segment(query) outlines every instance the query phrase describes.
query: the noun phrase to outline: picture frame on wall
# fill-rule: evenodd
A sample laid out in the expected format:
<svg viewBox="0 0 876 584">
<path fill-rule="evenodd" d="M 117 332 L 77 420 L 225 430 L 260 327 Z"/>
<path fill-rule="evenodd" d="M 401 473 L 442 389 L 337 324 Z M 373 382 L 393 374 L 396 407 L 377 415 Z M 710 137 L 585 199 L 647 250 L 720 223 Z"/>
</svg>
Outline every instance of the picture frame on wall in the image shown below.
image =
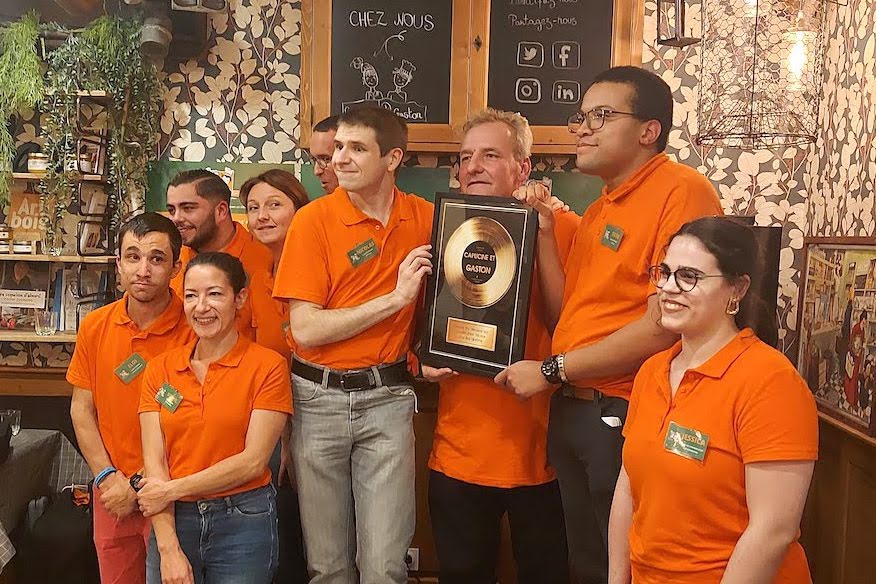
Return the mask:
<svg viewBox="0 0 876 584">
<path fill-rule="evenodd" d="M 872 276 L 876 262 L 876 238 L 814 237 L 804 239 L 804 268 L 801 275 L 798 309 L 799 346 L 797 367 L 813 393 L 819 408 L 822 412 L 871 436 L 876 436 L 876 417 L 872 403 L 876 397 L 876 280 Z"/>
</svg>

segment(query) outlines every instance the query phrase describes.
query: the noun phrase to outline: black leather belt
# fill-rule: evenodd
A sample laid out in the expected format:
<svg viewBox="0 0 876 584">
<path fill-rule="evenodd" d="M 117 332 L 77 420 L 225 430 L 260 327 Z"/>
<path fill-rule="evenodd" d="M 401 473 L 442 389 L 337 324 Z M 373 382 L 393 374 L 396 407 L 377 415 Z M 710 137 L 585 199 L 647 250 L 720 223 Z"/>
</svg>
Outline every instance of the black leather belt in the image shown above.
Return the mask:
<svg viewBox="0 0 876 584">
<path fill-rule="evenodd" d="M 372 389 L 384 385 L 394 385 L 411 384 L 413 379 L 407 367 L 406 361 L 400 361 L 392 364 L 376 366 L 378 375 L 370 368 L 351 370 L 338 370 L 328 369 L 328 386 L 336 387 L 349 392 Z M 292 370 L 294 374 L 317 384 L 322 384 L 326 368 L 304 362 L 294 357 Z"/>
</svg>

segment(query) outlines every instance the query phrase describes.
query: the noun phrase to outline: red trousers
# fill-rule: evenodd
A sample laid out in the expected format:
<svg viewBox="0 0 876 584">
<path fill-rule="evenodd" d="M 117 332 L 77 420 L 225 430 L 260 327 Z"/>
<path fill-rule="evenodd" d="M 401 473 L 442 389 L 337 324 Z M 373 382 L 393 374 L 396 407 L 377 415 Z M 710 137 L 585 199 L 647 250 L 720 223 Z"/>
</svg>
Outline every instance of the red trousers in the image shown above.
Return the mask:
<svg viewBox="0 0 876 584">
<path fill-rule="evenodd" d="M 93 495 L 94 540 L 99 564 L 101 584 L 145 584 L 146 547 L 151 530 L 151 521 L 143 517 L 139 510 L 120 520 L 111 515 L 101 503 L 98 488 Z"/>
</svg>

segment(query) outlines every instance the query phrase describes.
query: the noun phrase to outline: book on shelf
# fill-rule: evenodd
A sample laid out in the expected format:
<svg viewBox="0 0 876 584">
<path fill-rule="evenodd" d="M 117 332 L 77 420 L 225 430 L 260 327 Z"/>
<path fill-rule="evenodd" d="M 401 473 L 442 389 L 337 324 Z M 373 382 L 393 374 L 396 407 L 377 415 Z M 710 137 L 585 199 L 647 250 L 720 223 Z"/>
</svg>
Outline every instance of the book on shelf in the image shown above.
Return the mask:
<svg viewBox="0 0 876 584">
<path fill-rule="evenodd" d="M 80 183 L 79 190 L 79 199 L 80 213 L 83 217 L 81 224 L 79 238 L 79 250 L 86 255 L 99 253 L 105 249 L 106 231 L 103 224 L 108 201 L 108 195 L 103 184 L 95 183 Z"/>
<path fill-rule="evenodd" d="M 83 174 L 103 175 L 105 170 L 105 165 L 107 145 L 107 137 L 106 130 L 95 130 L 93 134 L 88 136 L 84 136 L 79 139 L 77 150 L 77 170 Z"/>
<path fill-rule="evenodd" d="M 33 188 L 33 184 L 28 182 L 23 189 L 20 184 L 13 184 L 10 196 L 9 211 L 5 222 L 11 231 L 11 239 L 13 247 L 13 252 L 27 253 L 31 252 L 33 242 L 41 241 L 45 232 L 40 216 L 40 195 Z"/>
<path fill-rule="evenodd" d="M 76 332 L 82 320 L 88 313 L 112 300 L 111 293 L 108 289 L 109 277 L 109 270 L 113 267 L 98 265 L 81 265 L 80 267 L 66 268 L 60 270 L 62 296 L 60 303 L 56 301 L 55 305 L 59 308 L 60 320 L 63 324 L 62 330 L 66 332 Z"/>
<path fill-rule="evenodd" d="M 2 277 L 0 277 L 0 327 L 7 330 L 16 329 L 34 329 L 34 309 L 45 309 L 47 304 L 49 285 L 49 264 L 45 263 L 28 261 L 23 260 L 8 260 L 2 262 Z"/>
</svg>

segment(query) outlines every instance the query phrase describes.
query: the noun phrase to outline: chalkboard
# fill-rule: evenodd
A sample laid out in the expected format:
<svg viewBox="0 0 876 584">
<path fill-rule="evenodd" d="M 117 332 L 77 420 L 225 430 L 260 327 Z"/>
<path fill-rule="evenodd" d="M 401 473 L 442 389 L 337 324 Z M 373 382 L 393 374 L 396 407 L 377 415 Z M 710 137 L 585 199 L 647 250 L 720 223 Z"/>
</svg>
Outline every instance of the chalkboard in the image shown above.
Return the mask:
<svg viewBox="0 0 876 584">
<path fill-rule="evenodd" d="M 409 123 L 447 124 L 450 120 L 450 71 L 453 0 L 334 0 L 332 4 L 331 89 L 331 113 L 340 113 L 352 107 L 371 105 L 392 109 Z"/>
<path fill-rule="evenodd" d="M 611 66 L 613 11 L 613 0 L 493 0 L 491 4 L 490 25 L 488 103 L 492 107 L 522 113 L 532 125 L 564 126 L 568 117 L 577 109 L 583 94 L 593 77 Z"/>
</svg>

